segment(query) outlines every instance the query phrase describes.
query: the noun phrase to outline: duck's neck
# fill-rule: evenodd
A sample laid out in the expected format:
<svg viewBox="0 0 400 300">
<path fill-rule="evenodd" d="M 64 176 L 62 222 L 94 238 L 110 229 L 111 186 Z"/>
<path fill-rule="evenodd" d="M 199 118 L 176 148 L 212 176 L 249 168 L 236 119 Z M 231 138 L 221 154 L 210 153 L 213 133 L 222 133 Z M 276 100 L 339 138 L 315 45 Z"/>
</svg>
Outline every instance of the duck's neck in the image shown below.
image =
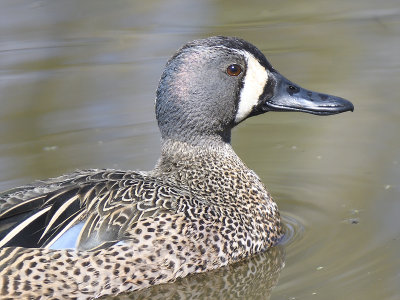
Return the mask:
<svg viewBox="0 0 400 300">
<path fill-rule="evenodd" d="M 212 139 L 204 140 L 204 142 L 195 144 L 178 141 L 170 139 L 162 140 L 161 147 L 161 156 L 156 165 L 155 170 L 164 171 L 169 172 L 174 169 L 189 168 L 199 168 L 199 165 L 207 164 L 209 162 L 218 164 L 218 162 L 225 163 L 232 163 L 243 168 L 247 168 L 234 151 L 229 143 L 222 141 L 224 140 Z"/>
</svg>

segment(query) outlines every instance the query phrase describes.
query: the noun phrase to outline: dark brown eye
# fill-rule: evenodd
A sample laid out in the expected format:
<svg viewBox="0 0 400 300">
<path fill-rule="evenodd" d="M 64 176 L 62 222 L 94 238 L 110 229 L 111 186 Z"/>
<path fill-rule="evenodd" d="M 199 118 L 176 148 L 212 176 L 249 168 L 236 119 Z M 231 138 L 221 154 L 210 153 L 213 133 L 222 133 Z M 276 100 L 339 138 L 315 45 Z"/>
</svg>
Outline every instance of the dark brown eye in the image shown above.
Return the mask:
<svg viewBox="0 0 400 300">
<path fill-rule="evenodd" d="M 240 65 L 236 64 L 233 64 L 229 66 L 228 67 L 226 71 L 228 75 L 233 76 L 238 76 L 242 71 L 242 69 Z"/>
</svg>

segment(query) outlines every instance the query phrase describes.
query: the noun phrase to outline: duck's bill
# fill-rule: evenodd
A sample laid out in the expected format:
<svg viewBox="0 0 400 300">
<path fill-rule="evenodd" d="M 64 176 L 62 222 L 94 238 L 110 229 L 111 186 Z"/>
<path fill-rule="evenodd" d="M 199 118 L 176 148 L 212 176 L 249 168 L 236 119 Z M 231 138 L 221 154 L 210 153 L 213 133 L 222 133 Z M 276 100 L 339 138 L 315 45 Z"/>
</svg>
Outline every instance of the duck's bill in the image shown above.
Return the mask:
<svg viewBox="0 0 400 300">
<path fill-rule="evenodd" d="M 293 111 L 304 112 L 319 115 L 331 115 L 354 110 L 353 104 L 349 101 L 345 99 L 331 95 L 314 92 L 303 88 L 293 83 L 277 72 L 273 72 L 268 81 L 274 85 L 274 91 L 269 99 L 266 94 L 266 98 L 261 105 L 262 112 L 273 111 Z"/>
</svg>

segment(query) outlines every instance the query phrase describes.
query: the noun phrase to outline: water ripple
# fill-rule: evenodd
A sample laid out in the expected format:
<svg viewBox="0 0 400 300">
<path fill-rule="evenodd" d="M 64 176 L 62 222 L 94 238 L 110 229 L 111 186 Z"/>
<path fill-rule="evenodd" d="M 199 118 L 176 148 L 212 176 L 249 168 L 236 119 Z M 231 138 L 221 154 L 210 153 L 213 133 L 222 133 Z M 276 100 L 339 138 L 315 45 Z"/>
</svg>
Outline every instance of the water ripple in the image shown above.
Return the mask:
<svg viewBox="0 0 400 300">
<path fill-rule="evenodd" d="M 305 229 L 304 225 L 293 215 L 290 214 L 286 212 L 283 212 L 281 218 L 282 216 L 282 221 L 284 233 L 284 235 L 280 242 L 281 245 L 283 245 L 287 246 L 303 238 Z"/>
</svg>

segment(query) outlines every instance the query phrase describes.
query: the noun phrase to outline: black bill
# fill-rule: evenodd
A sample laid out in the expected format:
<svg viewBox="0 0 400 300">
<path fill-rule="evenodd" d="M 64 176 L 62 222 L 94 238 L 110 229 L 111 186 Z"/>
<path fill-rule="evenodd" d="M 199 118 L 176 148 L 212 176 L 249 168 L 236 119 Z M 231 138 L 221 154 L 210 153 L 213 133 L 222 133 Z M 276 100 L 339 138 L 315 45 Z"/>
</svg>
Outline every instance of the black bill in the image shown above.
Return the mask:
<svg viewBox="0 0 400 300">
<path fill-rule="evenodd" d="M 277 72 L 270 72 L 270 76 L 268 79 L 268 84 L 270 89 L 274 89 L 272 93 L 265 93 L 265 97 L 258 106 L 257 109 L 261 113 L 269 111 L 296 111 L 309 113 L 319 115 L 331 115 L 354 110 L 353 104 L 349 101 L 345 99 L 331 95 L 314 92 L 303 88 L 293 83 Z"/>
</svg>

